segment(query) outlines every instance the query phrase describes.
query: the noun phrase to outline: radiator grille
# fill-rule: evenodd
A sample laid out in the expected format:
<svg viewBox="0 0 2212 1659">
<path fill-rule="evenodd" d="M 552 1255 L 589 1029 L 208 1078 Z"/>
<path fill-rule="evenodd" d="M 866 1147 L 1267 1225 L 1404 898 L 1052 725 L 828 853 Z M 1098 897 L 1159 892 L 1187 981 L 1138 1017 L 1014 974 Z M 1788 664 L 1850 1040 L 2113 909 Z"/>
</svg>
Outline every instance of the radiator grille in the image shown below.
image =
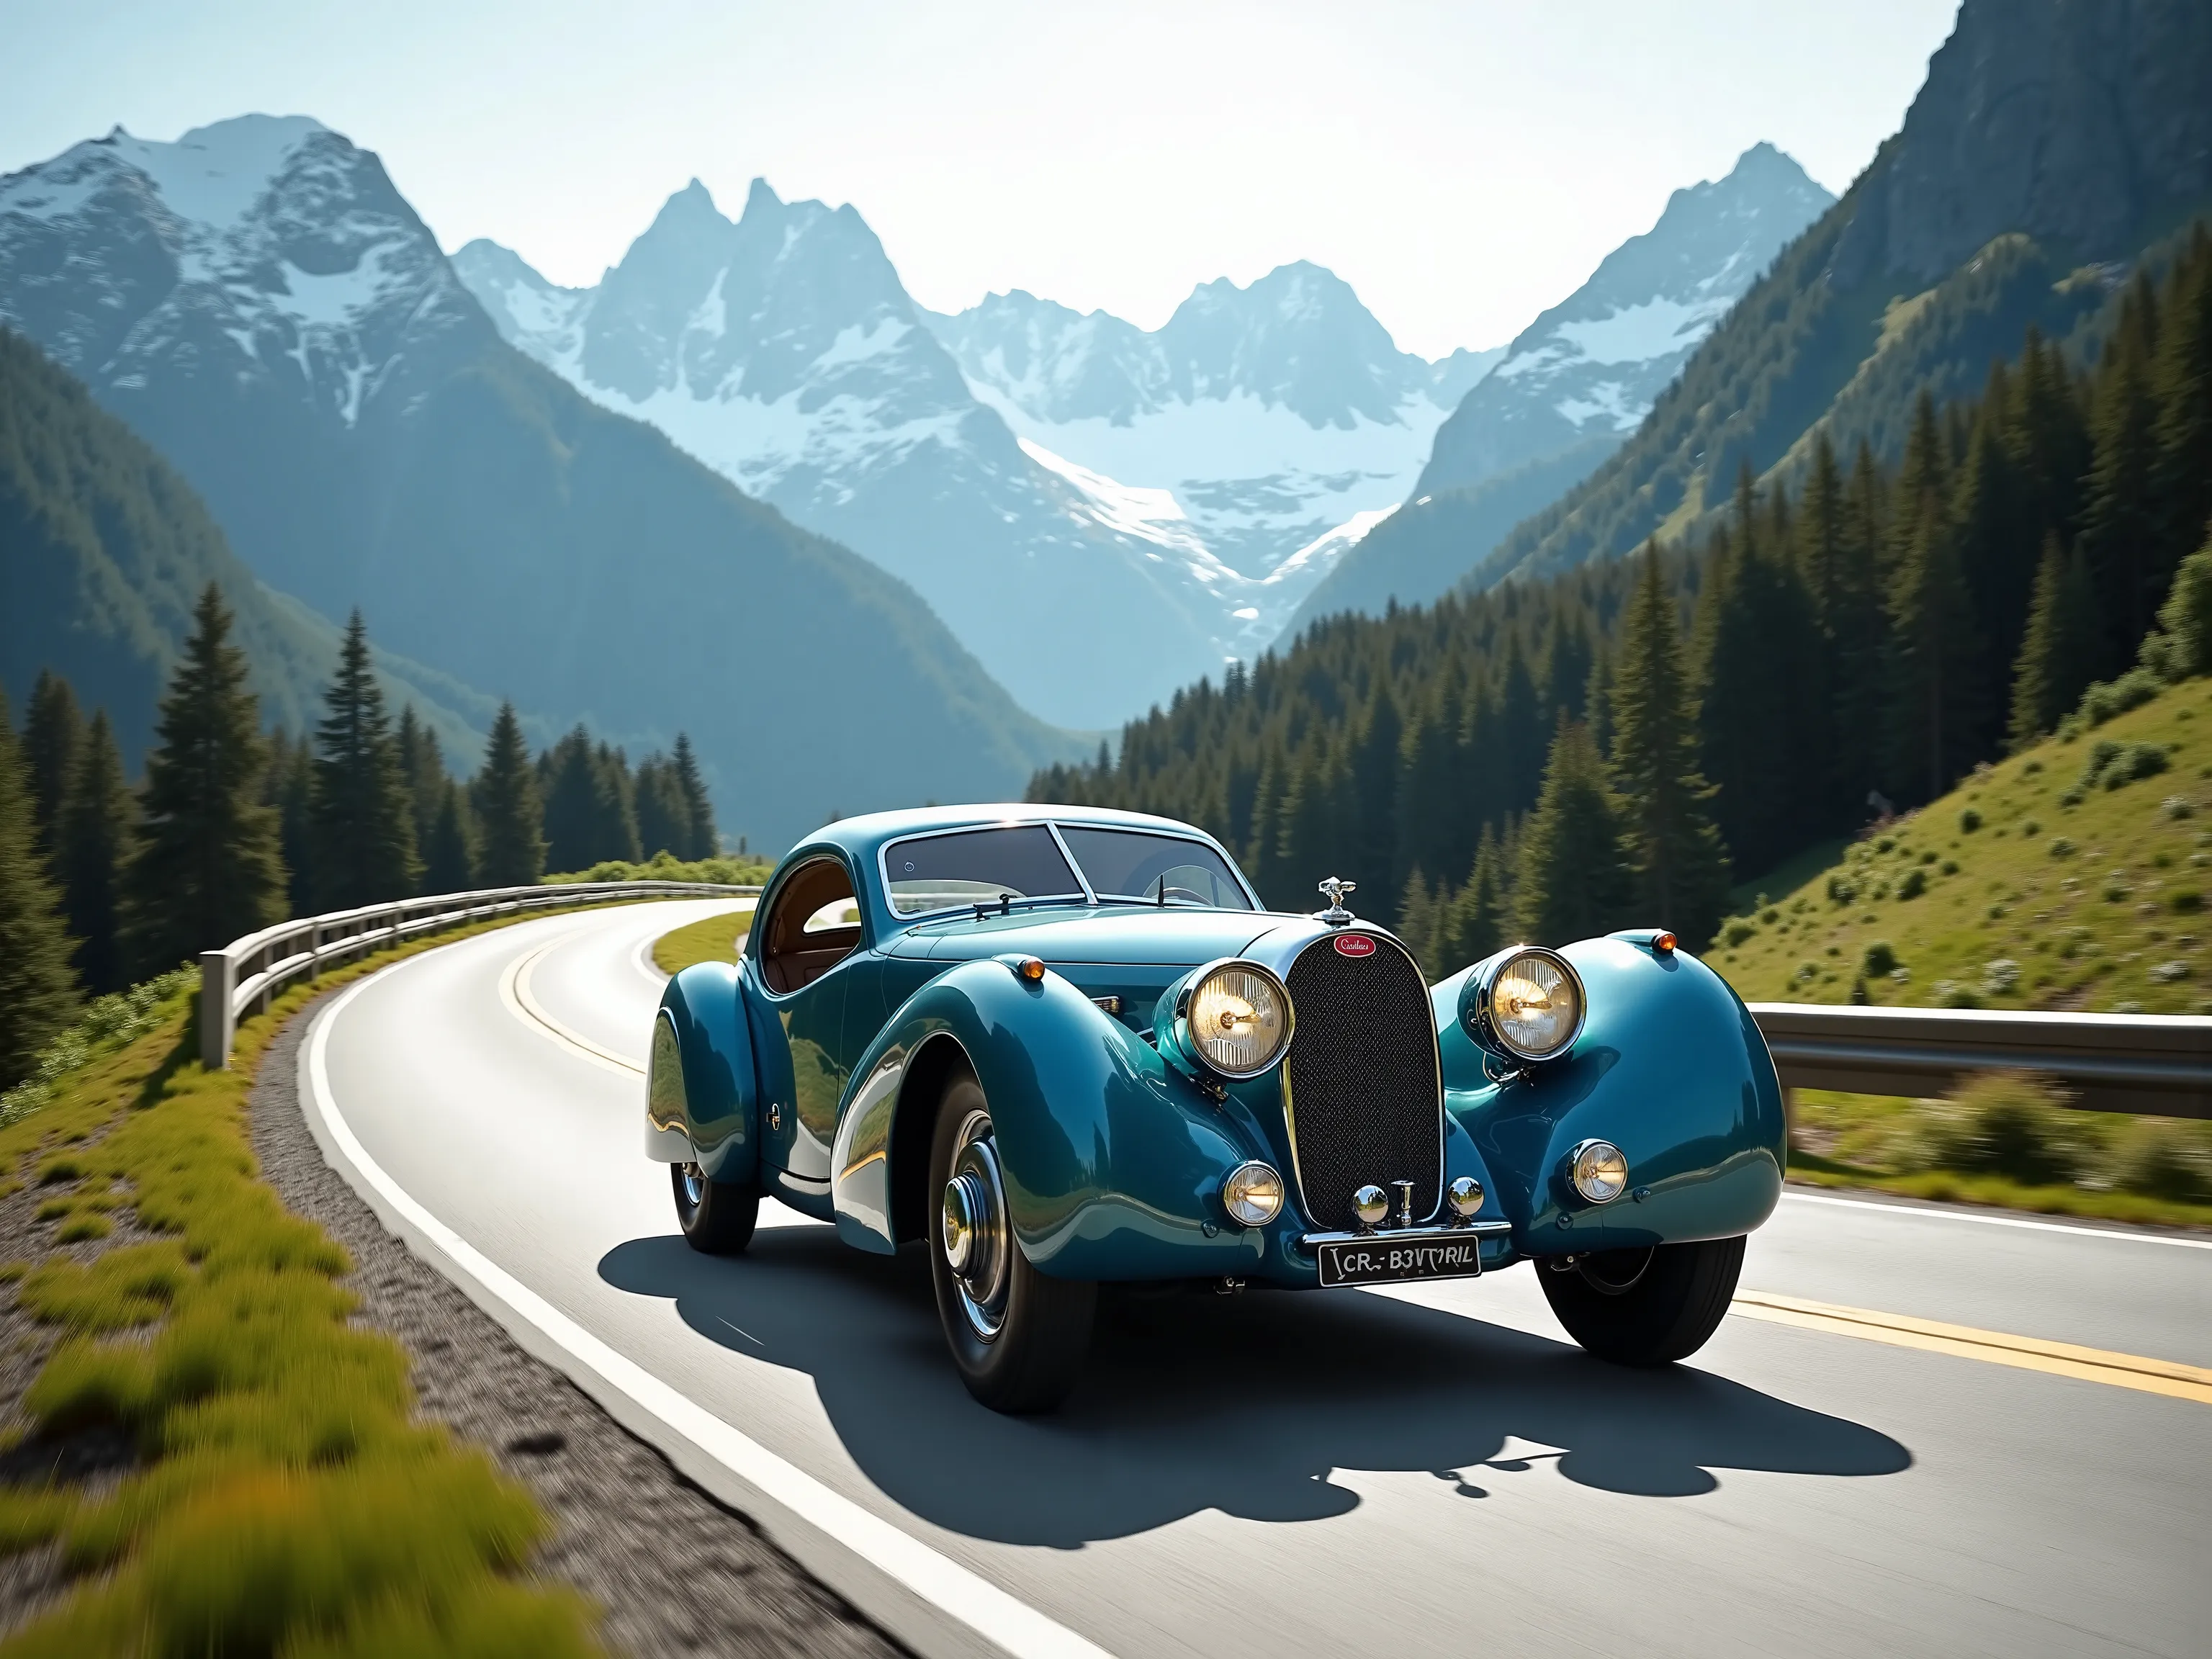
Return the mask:
<svg viewBox="0 0 2212 1659">
<path fill-rule="evenodd" d="M 1434 1029 L 1425 983 L 1408 955 L 1384 939 L 1371 955 L 1348 957 L 1334 949 L 1333 934 L 1304 949 L 1286 979 L 1297 1023 L 1285 1073 L 1296 1170 L 1307 1215 L 1323 1231 L 1350 1231 L 1358 1226 L 1350 1202 L 1358 1187 L 1373 1182 L 1395 1195 L 1394 1180 L 1413 1181 L 1414 1218 L 1427 1220 L 1440 1206 L 1443 1171 L 1441 1090 Z"/>
</svg>

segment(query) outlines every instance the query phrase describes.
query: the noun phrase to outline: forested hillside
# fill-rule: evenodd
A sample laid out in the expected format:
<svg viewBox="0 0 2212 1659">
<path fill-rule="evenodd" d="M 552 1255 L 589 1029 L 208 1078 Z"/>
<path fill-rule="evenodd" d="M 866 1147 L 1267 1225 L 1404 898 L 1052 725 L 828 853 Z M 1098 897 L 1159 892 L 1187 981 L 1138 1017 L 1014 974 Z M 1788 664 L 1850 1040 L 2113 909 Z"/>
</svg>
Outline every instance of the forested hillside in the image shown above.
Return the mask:
<svg viewBox="0 0 2212 1659">
<path fill-rule="evenodd" d="M 99 408 L 82 385 L 19 335 L 0 328 L 0 687 L 21 703 L 41 670 L 51 670 L 75 685 L 88 702 L 109 708 L 125 762 L 134 766 L 150 738 L 155 699 L 191 625 L 193 604 L 210 581 L 224 591 L 236 614 L 236 636 L 251 659 L 251 684 L 270 721 L 304 728 L 339 653 L 338 629 L 305 605 L 268 592 L 238 559 L 194 489 L 122 422 Z M 496 703 L 445 678 L 385 658 L 378 671 L 389 696 L 412 705 L 447 744 L 472 746 Z"/>
<path fill-rule="evenodd" d="M 1564 881 L 1605 896 L 1581 921 L 1666 924 L 1702 944 L 1720 917 L 1722 849 L 1739 878 L 1754 877 L 1808 845 L 1941 794 L 1976 764 L 2053 727 L 2093 681 L 2128 669 L 2184 557 L 2205 540 L 2212 508 L 2212 235 L 2198 228 L 2161 285 L 2142 275 L 2105 300 L 2096 334 L 2111 343 L 2086 369 L 2033 331 L 1973 397 L 1941 404 L 1923 392 L 1898 465 L 1885 465 L 1865 440 L 1847 457 L 1816 438 L 1801 489 L 1759 488 L 1744 465 L 1725 520 L 1696 545 L 1599 563 L 1374 619 L 1336 618 L 1218 688 L 1204 683 L 1124 731 L 1119 757 L 1038 774 L 1031 798 L 1108 802 L 1192 819 L 1224 837 L 1275 905 L 1310 908 L 1313 882 L 1331 872 L 1358 879 L 1369 913 L 1392 916 L 1464 959 L 1515 927 L 1544 938 Z M 1571 830 L 1585 863 L 1577 872 L 1553 859 Z"/>
<path fill-rule="evenodd" d="M 2136 265 L 2212 199 L 2212 10 L 2198 4 L 2084 5 L 2054 0 L 1965 0 L 1953 38 L 1937 52 L 1904 125 L 1834 207 L 1784 253 L 1693 356 L 1636 434 L 1593 476 L 1494 546 L 1468 544 L 1462 552 L 1478 589 L 1515 572 L 1540 574 L 1628 552 L 1648 536 L 1705 527 L 1741 468 L 1794 484 L 1802 476 L 1817 422 L 1844 454 L 1866 437 L 1885 463 L 1900 457 L 1918 390 L 1945 398 L 1971 391 L 1994 352 L 2009 349 L 2028 325 L 2064 338 L 2097 312 L 2114 262 Z"/>
</svg>

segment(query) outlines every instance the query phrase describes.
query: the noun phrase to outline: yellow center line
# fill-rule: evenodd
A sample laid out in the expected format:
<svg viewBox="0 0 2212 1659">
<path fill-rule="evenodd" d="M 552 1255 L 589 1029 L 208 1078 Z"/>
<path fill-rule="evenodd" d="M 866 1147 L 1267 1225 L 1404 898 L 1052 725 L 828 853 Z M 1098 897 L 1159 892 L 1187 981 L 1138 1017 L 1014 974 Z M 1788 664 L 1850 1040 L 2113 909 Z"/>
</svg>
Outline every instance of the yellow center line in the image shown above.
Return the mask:
<svg viewBox="0 0 2212 1659">
<path fill-rule="evenodd" d="M 1732 1310 L 1747 1317 L 1805 1328 L 2212 1404 L 2212 1369 L 2099 1349 L 1759 1291 L 1739 1291 Z"/>
</svg>

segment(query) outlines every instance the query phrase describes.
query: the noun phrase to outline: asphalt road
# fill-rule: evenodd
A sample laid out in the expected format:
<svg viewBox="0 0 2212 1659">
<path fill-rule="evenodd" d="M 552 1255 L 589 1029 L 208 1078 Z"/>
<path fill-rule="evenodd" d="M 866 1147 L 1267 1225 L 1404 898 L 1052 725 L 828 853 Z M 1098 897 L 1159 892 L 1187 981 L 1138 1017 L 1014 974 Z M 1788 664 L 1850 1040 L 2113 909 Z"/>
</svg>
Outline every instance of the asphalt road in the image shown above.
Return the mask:
<svg viewBox="0 0 2212 1659">
<path fill-rule="evenodd" d="M 660 978 L 645 954 L 653 937 L 720 905 L 687 902 L 551 917 L 454 944 L 364 981 L 319 1017 L 324 1102 L 392 1186 L 579 1328 L 794 1468 L 1042 1615 L 1025 1650 L 1149 1655 L 1557 1654 L 2191 1654 L 2212 1651 L 2212 1401 L 1990 1361 L 1991 1351 L 1815 1318 L 1810 1328 L 1748 1304 L 1688 1366 L 1626 1373 L 1583 1357 L 1553 1322 L 1529 1267 L 1413 1292 L 1264 1293 L 1116 1302 L 1105 1313 L 1091 1375 L 1057 1418 L 1007 1420 L 972 1404 L 943 1353 L 924 1264 L 851 1252 L 828 1229 L 772 1205 L 750 1254 L 723 1261 L 689 1252 L 675 1230 L 665 1170 L 641 1155 L 641 1059 Z M 2202 1367 L 2212 1366 L 2212 1249 L 2156 1238 L 1792 1194 L 1749 1247 L 1744 1291 Z M 957 1617 L 893 1589 L 872 1605 L 926 1651 L 992 1649 Z"/>
</svg>

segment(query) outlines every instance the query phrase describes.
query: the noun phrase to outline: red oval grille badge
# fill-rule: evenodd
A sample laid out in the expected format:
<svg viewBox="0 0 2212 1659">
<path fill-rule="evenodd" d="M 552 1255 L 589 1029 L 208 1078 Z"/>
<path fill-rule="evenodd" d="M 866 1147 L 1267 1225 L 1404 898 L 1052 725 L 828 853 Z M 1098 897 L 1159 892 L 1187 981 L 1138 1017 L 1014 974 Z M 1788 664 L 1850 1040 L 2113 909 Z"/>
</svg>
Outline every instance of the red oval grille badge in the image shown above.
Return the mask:
<svg viewBox="0 0 2212 1659">
<path fill-rule="evenodd" d="M 1372 937 L 1359 933 L 1346 933 L 1337 935 L 1334 942 L 1336 951 L 1344 957 L 1358 957 L 1371 956 L 1376 949 L 1376 942 Z"/>
</svg>

